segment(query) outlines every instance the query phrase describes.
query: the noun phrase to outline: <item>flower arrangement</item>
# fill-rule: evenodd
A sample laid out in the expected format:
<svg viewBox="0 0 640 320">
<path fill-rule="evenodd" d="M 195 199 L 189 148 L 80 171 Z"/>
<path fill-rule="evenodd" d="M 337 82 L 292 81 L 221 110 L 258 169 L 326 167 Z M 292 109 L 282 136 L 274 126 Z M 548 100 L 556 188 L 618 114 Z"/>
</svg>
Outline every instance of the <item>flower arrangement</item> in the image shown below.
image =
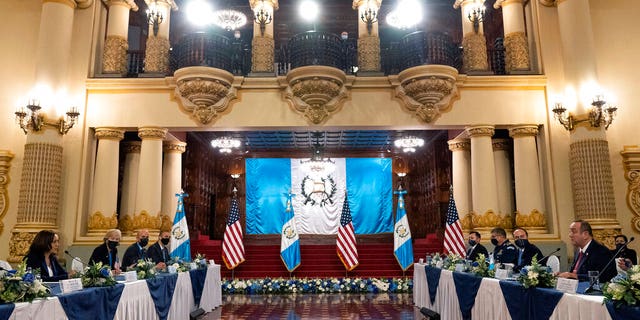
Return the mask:
<svg viewBox="0 0 640 320">
<path fill-rule="evenodd" d="M 151 279 L 156 277 L 156 264 L 152 260 L 148 259 L 140 259 L 133 267 L 129 267 L 128 270 L 135 270 L 137 275 L 137 279 Z"/>
<path fill-rule="evenodd" d="M 204 254 L 197 253 L 195 259 L 194 257 L 193 261 L 197 266 L 198 269 L 206 269 L 207 267 L 207 262 Z"/>
<path fill-rule="evenodd" d="M 31 270 L 27 270 L 26 261 L 24 261 L 19 264 L 15 270 L 10 270 L 5 272 L 0 279 L 0 300 L 6 303 L 25 302 L 30 302 L 37 298 L 42 298 L 50 296 L 50 291 L 36 276 Z"/>
<path fill-rule="evenodd" d="M 168 266 L 172 266 L 175 267 L 177 272 L 185 272 L 190 270 L 190 264 L 183 261 L 176 257 L 173 257 L 171 261 L 167 263 Z"/>
<path fill-rule="evenodd" d="M 434 253 L 431 255 L 427 255 L 427 259 L 426 264 L 432 267 L 441 268 L 443 267 L 444 261 L 440 255 L 439 253 Z"/>
<path fill-rule="evenodd" d="M 100 262 L 94 264 L 90 264 L 85 268 L 83 273 L 80 275 L 83 287 L 99 287 L 112 286 L 116 284 L 115 280 L 112 276 L 108 265 L 104 265 Z"/>
<path fill-rule="evenodd" d="M 492 279 L 495 275 L 495 270 L 490 270 L 489 266 L 489 262 L 487 260 L 485 255 L 484 254 L 480 254 L 476 257 L 475 261 L 473 261 L 471 265 L 470 272 L 476 275 L 476 276 L 485 277 L 492 277 Z"/>
<path fill-rule="evenodd" d="M 445 258 L 443 262 L 443 269 L 449 270 L 450 271 L 454 271 L 456 268 L 456 264 L 466 264 L 466 260 L 461 256 L 459 254 L 453 253 L 449 253 Z"/>
<path fill-rule="evenodd" d="M 607 302 L 613 302 L 616 308 L 623 305 L 634 306 L 640 305 L 640 265 L 635 265 L 626 271 L 626 276 L 617 276 L 609 283 L 604 285 L 603 289 L 604 301 Z"/>
<path fill-rule="evenodd" d="M 518 276 L 517 281 L 521 283 L 525 288 L 536 287 L 541 287 L 550 288 L 555 287 L 556 279 L 551 270 L 550 267 L 541 265 L 537 262 L 537 257 L 534 256 L 530 266 L 527 266 L 521 269 L 520 275 Z"/>
<path fill-rule="evenodd" d="M 411 292 L 413 285 L 411 278 L 334 278 L 316 279 L 312 278 L 292 279 L 277 278 L 277 279 L 266 278 L 264 279 L 224 279 L 222 285 L 223 294 L 279 294 L 302 293 L 378 293 L 382 292 L 399 293 Z"/>
</svg>

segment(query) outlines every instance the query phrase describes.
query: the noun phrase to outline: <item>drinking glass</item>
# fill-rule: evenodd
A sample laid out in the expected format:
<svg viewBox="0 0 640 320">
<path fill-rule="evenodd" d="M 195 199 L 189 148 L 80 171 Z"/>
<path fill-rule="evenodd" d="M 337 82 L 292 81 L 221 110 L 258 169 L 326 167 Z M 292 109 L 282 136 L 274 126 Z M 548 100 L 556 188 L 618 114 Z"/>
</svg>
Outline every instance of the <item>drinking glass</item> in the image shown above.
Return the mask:
<svg viewBox="0 0 640 320">
<path fill-rule="evenodd" d="M 595 287 L 593 288 L 599 287 L 599 271 L 588 271 L 588 275 L 591 288 L 592 287 Z"/>
</svg>

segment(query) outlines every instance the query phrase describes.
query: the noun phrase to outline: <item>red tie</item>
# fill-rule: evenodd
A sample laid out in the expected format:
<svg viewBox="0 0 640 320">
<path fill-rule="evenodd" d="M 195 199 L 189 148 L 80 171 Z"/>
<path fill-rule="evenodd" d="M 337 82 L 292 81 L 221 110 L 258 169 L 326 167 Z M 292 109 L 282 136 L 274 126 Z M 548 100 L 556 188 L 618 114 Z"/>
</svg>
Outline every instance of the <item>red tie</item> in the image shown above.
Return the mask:
<svg viewBox="0 0 640 320">
<path fill-rule="evenodd" d="M 583 253 L 580 249 L 578 257 L 576 261 L 576 263 L 573 270 L 572 269 L 572 273 L 577 273 L 578 270 L 580 266 L 582 258 L 583 258 Z"/>
</svg>

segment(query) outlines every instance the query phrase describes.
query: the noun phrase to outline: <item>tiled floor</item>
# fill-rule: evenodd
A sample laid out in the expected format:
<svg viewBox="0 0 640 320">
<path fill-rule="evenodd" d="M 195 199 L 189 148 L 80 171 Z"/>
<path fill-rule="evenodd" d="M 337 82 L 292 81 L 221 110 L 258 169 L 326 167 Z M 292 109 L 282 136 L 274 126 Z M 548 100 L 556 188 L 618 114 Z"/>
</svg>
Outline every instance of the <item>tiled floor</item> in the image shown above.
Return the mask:
<svg viewBox="0 0 640 320">
<path fill-rule="evenodd" d="M 412 294 L 299 294 L 297 295 L 233 295 L 223 296 L 223 305 L 205 316 L 203 320 L 226 319 L 285 319 L 289 320 L 298 319 L 395 319 L 403 320 L 423 319 L 418 309 L 412 305 Z"/>
</svg>

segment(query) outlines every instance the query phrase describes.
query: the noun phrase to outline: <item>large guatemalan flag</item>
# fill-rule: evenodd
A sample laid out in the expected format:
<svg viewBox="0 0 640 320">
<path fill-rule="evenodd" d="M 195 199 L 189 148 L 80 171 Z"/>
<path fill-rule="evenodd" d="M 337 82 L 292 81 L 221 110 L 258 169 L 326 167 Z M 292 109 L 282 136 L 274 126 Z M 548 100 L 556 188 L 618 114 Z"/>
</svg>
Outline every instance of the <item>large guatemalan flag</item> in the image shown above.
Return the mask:
<svg viewBox="0 0 640 320">
<path fill-rule="evenodd" d="M 348 188 L 350 210 L 356 234 L 373 234 L 393 231 L 392 203 L 392 160 L 388 158 L 334 158 L 336 168 L 334 172 L 325 177 L 314 179 L 300 169 L 301 159 L 277 158 L 264 158 L 260 159 L 246 159 L 246 234 L 280 234 L 285 221 L 282 214 L 286 209 L 287 196 L 283 196 L 290 192 L 295 195 L 291 198 L 292 211 L 294 212 L 297 232 L 301 234 L 337 234 L 346 191 Z"/>
<path fill-rule="evenodd" d="M 281 240 L 281 257 L 288 271 L 292 272 L 300 265 L 301 261 L 300 246 L 299 235 L 296 229 L 295 216 L 291 204 L 291 194 L 289 194 L 284 218 L 285 223 L 282 227 Z"/>
<path fill-rule="evenodd" d="M 172 258 L 176 257 L 184 261 L 191 261 L 190 246 L 190 240 L 184 206 L 183 198 L 189 196 L 181 190 L 181 193 L 177 194 L 178 200 L 177 207 L 171 234 L 170 246 L 171 248 L 170 255 Z"/>
<path fill-rule="evenodd" d="M 413 263 L 413 250 L 411 234 L 405 208 L 404 197 L 407 191 L 401 190 L 395 192 L 398 196 L 396 219 L 394 230 L 394 254 L 399 264 L 403 271 L 407 270 Z"/>
</svg>

